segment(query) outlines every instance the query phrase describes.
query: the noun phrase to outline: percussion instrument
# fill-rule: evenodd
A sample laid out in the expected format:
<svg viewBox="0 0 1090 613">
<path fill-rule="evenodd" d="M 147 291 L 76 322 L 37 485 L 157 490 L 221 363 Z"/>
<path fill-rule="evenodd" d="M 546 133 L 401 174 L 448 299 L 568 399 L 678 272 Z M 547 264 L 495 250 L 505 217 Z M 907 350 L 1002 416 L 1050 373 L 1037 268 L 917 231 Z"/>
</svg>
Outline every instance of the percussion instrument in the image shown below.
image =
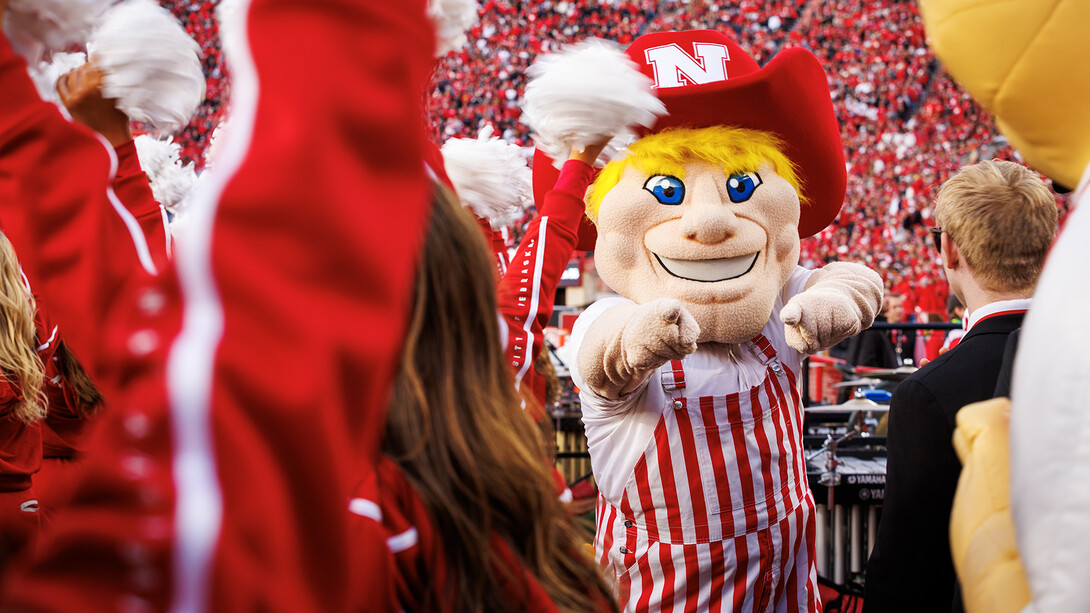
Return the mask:
<svg viewBox="0 0 1090 613">
<path fill-rule="evenodd" d="M 819 575 L 842 586 L 850 575 L 862 573 L 875 541 L 880 514 L 879 507 L 884 497 L 886 470 L 886 458 L 883 439 L 877 437 L 855 438 L 848 434 L 835 439 L 830 434 L 821 448 L 808 451 L 807 464 L 807 476 L 817 504 L 816 515 L 816 567 Z"/>
</svg>

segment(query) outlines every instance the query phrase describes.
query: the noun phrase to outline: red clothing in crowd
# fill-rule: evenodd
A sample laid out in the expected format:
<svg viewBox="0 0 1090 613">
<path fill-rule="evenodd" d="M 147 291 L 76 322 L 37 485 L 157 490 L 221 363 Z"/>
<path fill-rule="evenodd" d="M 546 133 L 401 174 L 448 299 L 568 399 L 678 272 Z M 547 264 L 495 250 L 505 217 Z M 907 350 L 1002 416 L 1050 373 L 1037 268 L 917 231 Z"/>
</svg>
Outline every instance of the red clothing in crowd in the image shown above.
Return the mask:
<svg viewBox="0 0 1090 613">
<path fill-rule="evenodd" d="M 450 569 L 446 566 L 443 541 L 421 500 L 398 467 L 390 460 L 382 459 L 375 478 L 360 484 L 349 506 L 363 530 L 367 521 L 382 521 L 389 533 L 388 543 L 389 559 L 383 562 L 370 558 L 358 561 L 377 574 L 389 573 L 392 579 L 389 588 L 393 597 L 378 601 L 373 594 L 361 593 L 355 610 L 379 613 L 421 612 L 425 594 L 445 594 L 449 588 Z M 521 569 L 516 580 L 504 586 L 505 592 L 511 595 L 509 602 L 511 609 L 529 613 L 554 613 L 558 610 L 542 586 L 521 564 L 518 558 L 502 540 L 495 538 L 491 544 L 502 563 L 508 569 Z M 437 613 L 457 613 L 453 603 L 440 600 Z M 599 608 L 603 612 L 611 609 L 604 601 Z"/>
</svg>

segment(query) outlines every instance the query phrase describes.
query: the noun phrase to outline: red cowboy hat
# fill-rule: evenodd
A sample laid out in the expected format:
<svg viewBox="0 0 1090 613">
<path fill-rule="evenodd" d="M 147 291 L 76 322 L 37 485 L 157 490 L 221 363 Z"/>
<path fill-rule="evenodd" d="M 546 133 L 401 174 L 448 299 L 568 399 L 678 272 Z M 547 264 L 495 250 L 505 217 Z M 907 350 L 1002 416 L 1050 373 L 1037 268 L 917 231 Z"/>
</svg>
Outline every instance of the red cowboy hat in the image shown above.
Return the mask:
<svg viewBox="0 0 1090 613">
<path fill-rule="evenodd" d="M 797 165 L 803 191 L 810 202 L 801 211 L 799 234 L 802 238 L 814 235 L 829 225 L 840 211 L 846 192 L 846 166 L 840 133 L 828 88 L 826 75 L 816 56 L 802 48 L 789 48 L 777 54 L 763 69 L 730 38 L 712 29 L 648 34 L 640 37 L 627 49 L 627 54 L 654 83 L 656 92 L 670 114 L 660 117 L 651 130 L 640 130 L 640 136 L 674 127 L 698 128 L 725 125 L 761 130 L 776 134 L 785 144 L 787 157 Z M 552 188 L 559 174 L 549 157 L 537 150 L 533 166 L 534 202 L 542 203 L 546 192 Z M 578 250 L 592 250 L 598 233 L 585 215 L 580 228 Z"/>
<path fill-rule="evenodd" d="M 732 40 L 719 32 L 710 29 L 646 34 L 636 39 L 626 53 L 654 83 L 658 97 L 663 101 L 669 114 L 659 118 L 655 125 L 641 134 L 654 133 L 673 127 L 700 128 L 724 124 L 776 133 L 786 146 L 785 154 L 798 168 L 803 190 L 810 203 L 802 209 L 798 232 L 803 238 L 816 234 L 830 224 L 840 211 L 846 192 L 846 167 L 839 127 L 833 107 L 824 70 L 815 56 L 803 48 L 785 48 L 762 68 Z"/>
</svg>

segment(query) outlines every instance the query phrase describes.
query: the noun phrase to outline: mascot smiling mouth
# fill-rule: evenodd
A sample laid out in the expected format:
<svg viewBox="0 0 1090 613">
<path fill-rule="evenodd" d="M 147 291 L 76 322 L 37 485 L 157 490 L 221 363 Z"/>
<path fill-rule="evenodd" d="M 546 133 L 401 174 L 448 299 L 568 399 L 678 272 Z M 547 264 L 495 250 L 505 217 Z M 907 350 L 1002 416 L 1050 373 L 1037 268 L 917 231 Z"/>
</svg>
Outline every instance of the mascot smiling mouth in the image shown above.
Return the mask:
<svg viewBox="0 0 1090 613">
<path fill-rule="evenodd" d="M 652 253 L 665 271 L 675 277 L 687 280 L 702 282 L 716 282 L 734 279 L 746 274 L 754 267 L 760 252 L 728 258 L 704 260 L 682 260 L 669 258 Z"/>
</svg>

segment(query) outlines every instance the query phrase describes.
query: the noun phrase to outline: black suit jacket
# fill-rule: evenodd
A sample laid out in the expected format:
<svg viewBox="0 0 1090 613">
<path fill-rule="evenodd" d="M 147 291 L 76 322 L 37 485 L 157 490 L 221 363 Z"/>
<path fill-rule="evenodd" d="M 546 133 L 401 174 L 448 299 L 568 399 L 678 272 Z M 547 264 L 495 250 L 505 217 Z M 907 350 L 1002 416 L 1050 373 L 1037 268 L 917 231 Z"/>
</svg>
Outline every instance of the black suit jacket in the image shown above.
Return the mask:
<svg viewBox="0 0 1090 613">
<path fill-rule="evenodd" d="M 966 405 L 993 397 L 1009 333 L 1021 326 L 1022 314 L 993 316 L 977 323 L 956 347 L 907 377 L 894 392 L 890 411 L 887 443 L 888 459 L 884 504 L 875 546 L 866 569 L 864 613 L 962 611 L 962 605 L 956 591 L 956 578 L 949 547 L 949 517 L 961 466 L 951 443 L 957 412 Z"/>
</svg>

